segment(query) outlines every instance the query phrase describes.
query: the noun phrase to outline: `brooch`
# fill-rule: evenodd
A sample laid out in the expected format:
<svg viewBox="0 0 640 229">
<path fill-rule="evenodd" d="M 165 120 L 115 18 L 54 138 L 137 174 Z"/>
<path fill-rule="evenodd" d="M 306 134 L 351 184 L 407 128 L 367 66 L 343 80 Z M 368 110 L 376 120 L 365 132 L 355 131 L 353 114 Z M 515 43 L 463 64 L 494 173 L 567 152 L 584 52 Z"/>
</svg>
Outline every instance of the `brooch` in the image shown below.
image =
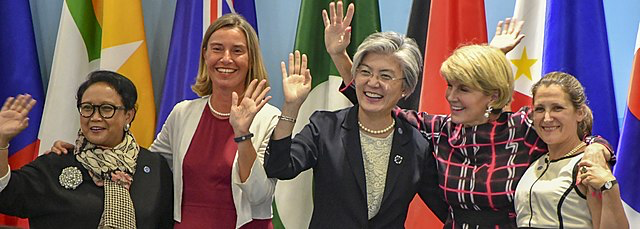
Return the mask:
<svg viewBox="0 0 640 229">
<path fill-rule="evenodd" d="M 398 165 L 400 165 L 402 163 L 403 157 L 399 155 L 395 155 L 394 160 L 394 162 Z"/>
<path fill-rule="evenodd" d="M 59 181 L 60 183 L 64 188 L 73 190 L 77 188 L 82 182 L 82 175 L 80 171 L 77 167 L 73 167 L 72 166 L 65 168 L 64 168 L 61 173 L 59 177 Z"/>
</svg>

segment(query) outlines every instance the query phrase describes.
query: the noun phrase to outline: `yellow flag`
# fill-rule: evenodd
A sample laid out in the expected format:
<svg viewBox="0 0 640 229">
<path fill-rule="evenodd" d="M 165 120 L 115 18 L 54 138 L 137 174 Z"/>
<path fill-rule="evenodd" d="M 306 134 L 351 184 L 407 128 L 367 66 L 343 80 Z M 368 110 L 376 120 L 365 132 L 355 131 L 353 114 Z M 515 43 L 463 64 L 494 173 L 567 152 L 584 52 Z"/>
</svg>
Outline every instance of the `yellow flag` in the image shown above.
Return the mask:
<svg viewBox="0 0 640 229">
<path fill-rule="evenodd" d="M 144 26 L 142 7 L 141 0 L 131 0 L 121 1 L 109 0 L 105 1 L 93 0 L 94 6 L 101 9 L 102 14 L 97 14 L 98 20 L 102 27 L 102 36 L 100 68 L 115 71 L 131 79 L 137 88 L 138 96 L 137 104 L 138 106 L 136 117 L 131 127 L 132 132 L 135 137 L 138 144 L 144 147 L 149 147 L 154 138 L 155 123 L 156 117 L 154 98 Z"/>
</svg>

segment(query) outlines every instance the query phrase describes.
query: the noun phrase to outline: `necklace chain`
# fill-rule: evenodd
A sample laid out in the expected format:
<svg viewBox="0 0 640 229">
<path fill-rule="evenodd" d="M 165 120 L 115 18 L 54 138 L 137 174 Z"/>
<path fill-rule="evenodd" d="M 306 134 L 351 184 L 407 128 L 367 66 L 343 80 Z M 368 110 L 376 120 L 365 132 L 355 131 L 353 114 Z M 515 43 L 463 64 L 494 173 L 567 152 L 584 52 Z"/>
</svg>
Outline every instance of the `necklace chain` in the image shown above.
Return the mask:
<svg viewBox="0 0 640 229">
<path fill-rule="evenodd" d="M 359 127 L 366 132 L 372 134 L 376 135 L 385 133 L 391 130 L 395 125 L 395 119 L 392 119 L 392 124 L 385 128 L 381 130 L 374 130 L 367 128 L 359 121 L 358 122 Z"/>
<path fill-rule="evenodd" d="M 585 142 L 581 142 L 581 143 L 577 145 L 571 150 L 559 158 L 565 158 L 573 155 L 580 149 L 587 144 Z M 550 159 L 550 155 L 548 154 L 549 159 Z"/>
<path fill-rule="evenodd" d="M 212 106 L 210 101 L 210 97 L 208 100 L 207 98 L 207 104 L 209 108 L 212 113 L 221 117 L 230 117 L 231 113 L 223 113 L 215 110 Z"/>
</svg>

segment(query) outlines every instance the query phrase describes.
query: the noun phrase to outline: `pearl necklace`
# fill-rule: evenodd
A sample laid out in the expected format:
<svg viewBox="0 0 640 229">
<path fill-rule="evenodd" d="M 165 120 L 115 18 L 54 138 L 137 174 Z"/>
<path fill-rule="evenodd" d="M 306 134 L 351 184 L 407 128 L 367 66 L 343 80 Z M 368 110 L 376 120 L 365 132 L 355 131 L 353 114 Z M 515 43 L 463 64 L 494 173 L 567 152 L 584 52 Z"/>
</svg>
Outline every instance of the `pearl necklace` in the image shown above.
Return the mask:
<svg viewBox="0 0 640 229">
<path fill-rule="evenodd" d="M 372 130 L 368 128 L 366 128 L 359 120 L 358 123 L 359 127 L 364 131 L 368 133 L 376 135 L 385 133 L 391 130 L 395 125 L 395 119 L 392 119 L 392 124 L 389 126 L 381 130 Z"/>
<path fill-rule="evenodd" d="M 231 113 L 223 113 L 215 110 L 212 106 L 210 102 L 210 98 L 208 99 L 207 100 L 207 104 L 210 109 L 211 113 L 217 115 L 221 117 L 230 117 Z"/>
</svg>

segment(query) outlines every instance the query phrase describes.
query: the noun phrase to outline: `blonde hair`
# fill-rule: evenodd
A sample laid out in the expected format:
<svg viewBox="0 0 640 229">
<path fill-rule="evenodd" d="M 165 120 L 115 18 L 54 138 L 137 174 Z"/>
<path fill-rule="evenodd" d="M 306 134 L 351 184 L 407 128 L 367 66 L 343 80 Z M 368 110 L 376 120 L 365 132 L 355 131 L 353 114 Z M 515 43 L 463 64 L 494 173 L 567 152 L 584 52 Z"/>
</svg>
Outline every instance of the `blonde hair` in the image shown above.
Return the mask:
<svg viewBox="0 0 640 229">
<path fill-rule="evenodd" d="M 511 100 L 514 89 L 514 82 L 513 73 L 504 53 L 497 49 L 486 45 L 468 45 L 456 49 L 451 56 L 444 61 L 440 69 L 442 76 L 448 81 L 457 81 L 472 88 L 483 91 L 486 95 L 497 93 L 497 98 L 488 104 L 495 109 L 503 109 Z"/>
<path fill-rule="evenodd" d="M 542 86 L 548 87 L 552 85 L 559 85 L 567 95 L 576 112 L 582 108 L 586 115 L 584 119 L 578 123 L 577 133 L 579 138 L 582 140 L 587 136 L 591 135 L 593 123 L 593 117 L 591 109 L 587 105 L 587 100 L 584 89 L 580 82 L 573 76 L 567 73 L 555 71 L 547 74 L 541 79 L 533 85 L 532 89 L 533 101 L 535 101 L 537 90 Z"/>
<path fill-rule="evenodd" d="M 267 72 L 263 62 L 257 35 L 253 28 L 240 14 L 230 13 L 219 18 L 210 25 L 205 33 L 202 41 L 201 50 L 199 61 L 198 73 L 195 84 L 191 87 L 194 92 L 200 96 L 210 95 L 212 92 L 212 82 L 208 75 L 207 67 L 204 59 L 204 55 L 208 47 L 208 42 L 212 34 L 216 31 L 223 28 L 237 28 L 244 32 L 246 39 L 250 65 L 247 74 L 244 87 L 246 88 L 253 79 L 257 79 L 258 81 L 267 80 L 266 86 L 269 86 Z"/>
</svg>

